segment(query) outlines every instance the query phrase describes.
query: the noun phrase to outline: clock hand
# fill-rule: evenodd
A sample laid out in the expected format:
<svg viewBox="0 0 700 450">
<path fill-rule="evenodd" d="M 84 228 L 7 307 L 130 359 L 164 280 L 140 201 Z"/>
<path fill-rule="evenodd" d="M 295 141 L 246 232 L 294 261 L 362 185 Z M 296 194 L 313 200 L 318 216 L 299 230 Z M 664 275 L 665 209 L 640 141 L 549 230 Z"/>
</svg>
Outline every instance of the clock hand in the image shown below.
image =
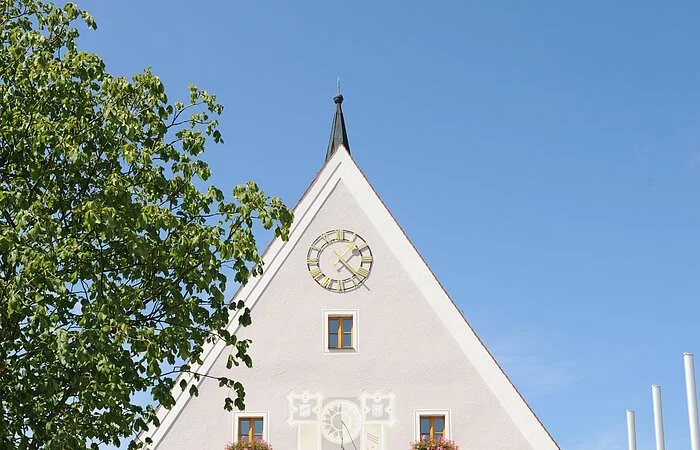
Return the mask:
<svg viewBox="0 0 700 450">
<path fill-rule="evenodd" d="M 338 257 L 337 261 L 342 263 L 353 275 L 357 275 L 355 269 L 350 266 L 345 259 L 344 259 L 335 251 L 332 252 L 336 255 L 337 259 Z"/>
<path fill-rule="evenodd" d="M 350 242 L 347 248 L 339 255 L 334 251 L 334 254 L 338 257 L 333 263 L 334 266 L 337 265 L 341 257 L 343 257 L 347 252 L 356 248 L 357 248 L 357 246 L 355 242 Z"/>
</svg>

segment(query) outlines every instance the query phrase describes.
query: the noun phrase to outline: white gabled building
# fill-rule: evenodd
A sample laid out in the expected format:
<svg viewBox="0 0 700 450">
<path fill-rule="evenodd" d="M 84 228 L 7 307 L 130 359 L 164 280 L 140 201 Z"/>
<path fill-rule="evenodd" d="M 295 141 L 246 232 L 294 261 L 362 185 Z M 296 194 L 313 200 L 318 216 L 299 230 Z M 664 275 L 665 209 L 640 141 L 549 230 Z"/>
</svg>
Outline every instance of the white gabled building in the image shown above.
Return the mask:
<svg viewBox="0 0 700 450">
<path fill-rule="evenodd" d="M 221 405 L 227 393 L 215 380 L 201 378 L 198 398 L 176 389 L 176 404 L 171 410 L 159 409 L 160 426 L 148 432 L 156 450 L 187 449 L 221 449 L 229 441 L 264 438 L 277 450 L 408 450 L 409 442 L 427 436 L 453 438 L 462 450 L 551 449 L 559 448 L 462 315 L 351 157 L 341 106 L 344 97 L 335 96 L 336 110 L 326 161 L 296 207 L 294 223 L 288 243 L 275 239 L 264 254 L 265 272 L 237 291 L 233 301 L 244 300 L 252 311 L 253 325 L 241 329 L 234 317 L 229 330 L 253 342 L 250 350 L 254 368 L 235 368 L 233 373 L 225 368 L 229 350 L 219 343 L 206 349 L 200 370 L 213 376 L 230 375 L 246 387 L 246 411 L 226 412 Z"/>
</svg>

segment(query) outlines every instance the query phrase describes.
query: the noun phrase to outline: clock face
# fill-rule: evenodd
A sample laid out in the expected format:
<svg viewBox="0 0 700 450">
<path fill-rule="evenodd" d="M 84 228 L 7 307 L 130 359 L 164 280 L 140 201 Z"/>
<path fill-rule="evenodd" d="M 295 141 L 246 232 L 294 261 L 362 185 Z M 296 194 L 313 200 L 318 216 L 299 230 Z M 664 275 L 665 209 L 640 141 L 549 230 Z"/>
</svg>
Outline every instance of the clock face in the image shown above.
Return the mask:
<svg viewBox="0 0 700 450">
<path fill-rule="evenodd" d="M 309 249 L 307 256 L 307 267 L 313 279 L 323 288 L 336 292 L 344 292 L 356 289 L 366 280 L 371 271 L 373 260 L 371 249 L 365 240 L 354 232 L 343 229 L 339 229 L 323 233 L 316 239 Z"/>
<path fill-rule="evenodd" d="M 321 416 L 321 426 L 324 437 L 329 441 L 336 444 L 347 443 L 354 441 L 360 433 L 362 417 L 358 406 L 351 402 L 346 400 L 335 400 L 328 403 L 323 409 Z"/>
</svg>

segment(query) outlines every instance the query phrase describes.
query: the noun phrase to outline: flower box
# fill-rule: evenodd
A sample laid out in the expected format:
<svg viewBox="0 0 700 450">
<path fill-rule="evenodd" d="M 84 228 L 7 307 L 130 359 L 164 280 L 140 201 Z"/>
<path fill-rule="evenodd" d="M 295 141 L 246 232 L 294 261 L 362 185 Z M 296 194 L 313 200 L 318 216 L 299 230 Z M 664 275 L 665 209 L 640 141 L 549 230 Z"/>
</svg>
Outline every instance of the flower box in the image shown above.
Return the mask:
<svg viewBox="0 0 700 450">
<path fill-rule="evenodd" d="M 436 440 L 424 440 L 412 442 L 411 445 L 410 450 L 458 450 L 459 448 L 455 442 L 451 440 L 445 439 L 442 437 Z"/>
<path fill-rule="evenodd" d="M 224 448 L 224 450 L 272 450 L 272 446 L 268 443 L 263 440 L 261 441 L 254 441 L 248 442 L 244 441 L 232 443 L 227 444 Z"/>
</svg>

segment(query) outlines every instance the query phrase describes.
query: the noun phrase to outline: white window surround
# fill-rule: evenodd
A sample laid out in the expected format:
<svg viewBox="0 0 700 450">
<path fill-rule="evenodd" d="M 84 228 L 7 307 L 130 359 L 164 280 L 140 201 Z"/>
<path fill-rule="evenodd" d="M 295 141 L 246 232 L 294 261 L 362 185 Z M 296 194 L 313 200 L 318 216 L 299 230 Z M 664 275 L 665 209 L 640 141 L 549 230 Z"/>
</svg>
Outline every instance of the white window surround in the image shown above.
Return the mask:
<svg viewBox="0 0 700 450">
<path fill-rule="evenodd" d="M 231 442 L 236 442 L 238 437 L 239 429 L 239 418 L 263 417 L 263 438 L 266 442 L 270 442 L 269 433 L 268 434 L 269 426 L 269 412 L 264 412 L 243 411 L 239 412 L 233 412 L 233 430 Z"/>
<path fill-rule="evenodd" d="M 324 309 L 322 319 L 322 355 L 351 354 L 358 354 L 360 346 L 359 333 L 359 313 L 357 309 Z M 332 316 L 339 316 L 352 317 L 353 323 L 353 349 L 329 349 L 329 329 L 328 331 L 329 319 Z"/>
<path fill-rule="evenodd" d="M 420 420 L 421 416 L 445 416 L 445 422 L 444 437 L 447 439 L 452 439 L 451 430 L 451 410 L 447 409 L 423 409 L 419 410 L 415 410 L 414 433 L 415 440 L 420 440 Z"/>
</svg>

